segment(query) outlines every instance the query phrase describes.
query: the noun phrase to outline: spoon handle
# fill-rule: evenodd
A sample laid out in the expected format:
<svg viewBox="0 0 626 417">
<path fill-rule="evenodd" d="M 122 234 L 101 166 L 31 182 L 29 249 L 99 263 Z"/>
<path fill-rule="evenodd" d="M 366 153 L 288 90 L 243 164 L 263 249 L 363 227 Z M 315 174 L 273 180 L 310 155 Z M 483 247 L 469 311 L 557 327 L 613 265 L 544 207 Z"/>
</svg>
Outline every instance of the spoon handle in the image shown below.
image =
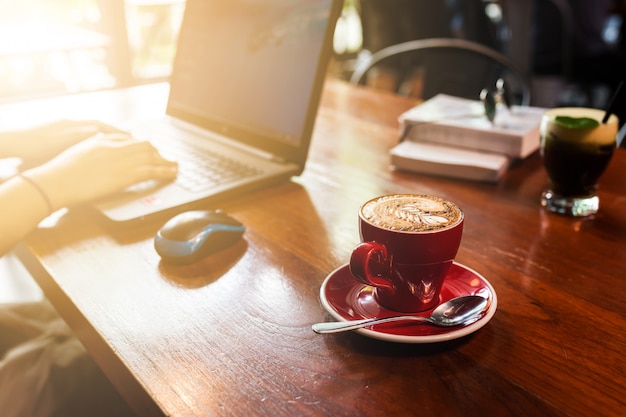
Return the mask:
<svg viewBox="0 0 626 417">
<path fill-rule="evenodd" d="M 431 322 L 431 319 L 427 317 L 417 316 L 392 316 L 394 317 L 380 318 L 373 318 L 349 321 L 331 322 L 325 322 L 313 324 L 312 327 L 313 331 L 317 333 L 334 333 L 356 329 L 369 326 L 371 325 L 395 321 L 410 320 L 422 322 Z"/>
</svg>

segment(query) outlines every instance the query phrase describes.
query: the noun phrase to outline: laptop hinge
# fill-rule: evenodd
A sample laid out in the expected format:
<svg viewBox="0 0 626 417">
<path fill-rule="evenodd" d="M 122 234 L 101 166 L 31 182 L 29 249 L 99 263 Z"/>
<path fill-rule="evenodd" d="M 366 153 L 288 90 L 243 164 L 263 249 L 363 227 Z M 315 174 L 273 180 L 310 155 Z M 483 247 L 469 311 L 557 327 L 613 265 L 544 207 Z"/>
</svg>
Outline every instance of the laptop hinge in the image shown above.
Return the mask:
<svg viewBox="0 0 626 417">
<path fill-rule="evenodd" d="M 173 117 L 170 117 L 171 122 L 179 127 L 197 135 L 204 136 L 217 141 L 227 146 L 233 147 L 266 160 L 282 164 L 288 162 L 283 158 L 273 154 L 233 140 L 226 137 L 215 132 L 209 131 L 193 124 Z"/>
</svg>

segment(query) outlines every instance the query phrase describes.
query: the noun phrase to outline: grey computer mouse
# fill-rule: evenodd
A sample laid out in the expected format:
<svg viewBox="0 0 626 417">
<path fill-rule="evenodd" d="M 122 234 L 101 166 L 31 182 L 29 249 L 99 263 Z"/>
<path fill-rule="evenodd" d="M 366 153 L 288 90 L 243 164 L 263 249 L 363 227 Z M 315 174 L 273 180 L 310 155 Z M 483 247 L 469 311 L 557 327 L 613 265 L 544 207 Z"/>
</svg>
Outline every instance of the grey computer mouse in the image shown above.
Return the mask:
<svg viewBox="0 0 626 417">
<path fill-rule="evenodd" d="M 240 240 L 245 230 L 243 224 L 222 211 L 195 210 L 181 213 L 168 220 L 158 231 L 154 239 L 154 247 L 164 262 L 179 264 L 191 263 L 228 247 Z"/>
</svg>

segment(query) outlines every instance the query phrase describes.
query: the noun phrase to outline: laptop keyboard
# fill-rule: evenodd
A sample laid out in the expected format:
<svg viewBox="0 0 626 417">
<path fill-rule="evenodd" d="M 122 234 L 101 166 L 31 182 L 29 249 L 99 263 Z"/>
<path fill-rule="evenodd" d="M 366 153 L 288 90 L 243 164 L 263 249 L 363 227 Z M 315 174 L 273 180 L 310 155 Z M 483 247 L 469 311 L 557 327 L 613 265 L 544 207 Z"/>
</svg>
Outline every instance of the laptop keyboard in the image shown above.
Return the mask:
<svg viewBox="0 0 626 417">
<path fill-rule="evenodd" d="M 224 184 L 260 174 L 261 170 L 215 152 L 210 151 L 206 149 L 198 149 L 181 142 L 174 144 L 167 144 L 159 143 L 158 146 L 160 152 L 165 158 L 178 161 L 179 166 L 179 170 L 176 182 L 182 187 L 192 192 L 200 192 Z"/>
</svg>

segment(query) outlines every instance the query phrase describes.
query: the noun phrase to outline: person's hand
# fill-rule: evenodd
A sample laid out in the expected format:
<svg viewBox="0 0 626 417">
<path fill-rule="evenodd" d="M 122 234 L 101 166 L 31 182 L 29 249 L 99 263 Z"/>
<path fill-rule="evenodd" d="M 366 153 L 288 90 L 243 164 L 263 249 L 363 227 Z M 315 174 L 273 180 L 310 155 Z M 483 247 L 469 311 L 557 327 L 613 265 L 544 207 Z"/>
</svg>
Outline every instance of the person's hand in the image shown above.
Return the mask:
<svg viewBox="0 0 626 417">
<path fill-rule="evenodd" d="M 87 202 L 120 191 L 133 184 L 151 179 L 167 181 L 175 178 L 177 174 L 177 163 L 164 159 L 149 142 L 137 140 L 126 134 L 115 133 L 111 134 L 98 134 L 73 146 L 46 163 L 25 173 L 37 183 L 47 195 L 54 210 Z"/>
<path fill-rule="evenodd" d="M 6 156 L 16 157 L 22 159 L 22 169 L 27 169 L 41 164 L 51 159 L 66 149 L 98 133 L 124 133 L 119 130 L 102 122 L 93 120 L 83 120 L 77 121 L 67 120 L 58 121 L 14 132 L 4 132 L 3 135 L 7 138 L 5 147 L 9 148 L 5 150 Z"/>
</svg>

